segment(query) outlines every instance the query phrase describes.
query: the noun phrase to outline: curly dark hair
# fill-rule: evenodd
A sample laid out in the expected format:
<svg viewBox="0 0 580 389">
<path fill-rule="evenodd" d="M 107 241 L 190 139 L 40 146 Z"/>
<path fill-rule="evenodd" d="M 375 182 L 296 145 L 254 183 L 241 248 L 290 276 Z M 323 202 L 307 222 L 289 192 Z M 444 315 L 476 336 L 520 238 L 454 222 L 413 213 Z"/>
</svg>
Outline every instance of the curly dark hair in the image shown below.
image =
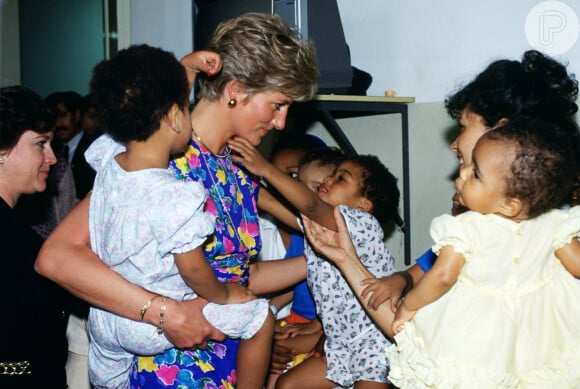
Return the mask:
<svg viewBox="0 0 580 389">
<path fill-rule="evenodd" d="M 524 117 L 518 117 L 509 121 L 504 125 L 486 133 L 481 139 L 508 143 L 515 151 L 510 167 L 511 174 L 507 178 L 506 196 L 519 198 L 529 205 L 529 217 L 533 218 L 549 210 L 563 206 L 568 199 L 576 178 L 574 172 L 578 170 L 573 148 L 565 131 L 553 124 L 536 118 Z"/>
<path fill-rule="evenodd" d="M 181 108 L 188 106 L 188 83 L 185 70 L 172 53 L 146 45 L 135 45 L 121 51 L 112 58 L 101 62 L 94 68 L 91 83 L 91 93 L 97 106 L 101 121 L 106 132 L 114 139 L 119 142 L 125 142 L 133 140 L 142 141 L 148 138 L 159 129 L 162 118 L 166 115 L 172 106 L 176 104 Z"/>
<path fill-rule="evenodd" d="M 510 120 L 519 115 L 534 117 L 556 124 L 564 132 L 568 134 L 576 156 L 576 165 L 580 167 L 580 131 L 574 116 L 578 109 L 576 102 L 579 93 L 578 82 L 573 74 L 568 73 L 565 65 L 535 50 L 529 50 L 524 53 L 521 61 L 503 59 L 493 62 L 473 80 L 445 100 L 446 109 L 451 117 L 457 120 L 465 108 L 482 117 L 485 125 L 490 128 L 496 127 L 502 118 Z M 577 170 L 575 188 L 567 201 L 571 204 L 580 204 L 580 171 Z"/>
<path fill-rule="evenodd" d="M 37 93 L 30 89 L 22 86 L 10 86 L 0 88 L 0 150 L 11 150 L 18 142 L 24 132 L 30 130 L 41 134 L 45 134 L 50 132 L 54 129 L 56 118 L 44 103 L 42 99 Z"/>
<path fill-rule="evenodd" d="M 311 150 L 301 159 L 299 164 L 299 168 L 311 162 L 315 161 L 320 164 L 320 166 L 334 165 L 337 166 L 341 164 L 346 158 L 346 156 L 342 150 L 338 148 L 328 146 L 330 147 L 319 147 Z"/>
<path fill-rule="evenodd" d="M 361 187 L 361 194 L 373 203 L 373 208 L 371 212 L 383 226 L 397 217 L 400 197 L 400 193 L 397 184 L 397 179 L 382 163 L 375 155 L 356 155 L 350 156 L 345 161 L 350 161 L 361 167 L 363 171 L 363 181 Z"/>
</svg>

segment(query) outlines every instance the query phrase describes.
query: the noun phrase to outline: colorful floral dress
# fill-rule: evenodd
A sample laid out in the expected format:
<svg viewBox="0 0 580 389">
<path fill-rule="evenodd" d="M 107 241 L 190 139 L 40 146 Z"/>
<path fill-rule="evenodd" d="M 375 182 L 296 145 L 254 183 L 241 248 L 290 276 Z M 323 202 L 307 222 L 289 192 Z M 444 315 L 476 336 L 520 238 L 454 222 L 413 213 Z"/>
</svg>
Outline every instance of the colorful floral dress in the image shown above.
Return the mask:
<svg viewBox="0 0 580 389">
<path fill-rule="evenodd" d="M 216 216 L 215 234 L 204 246 L 205 255 L 220 281 L 237 282 L 246 286 L 249 274 L 249 263 L 259 252 L 261 245 L 256 203 L 258 186 L 245 171 L 235 164 L 230 155 L 224 158 L 216 157 L 204 147 L 192 141 L 189 148 L 183 157 L 173 160 L 171 166 L 179 179 L 201 181 L 208 192 L 206 210 Z M 135 357 L 131 377 L 131 388 L 234 388 L 237 381 L 236 372 L 236 357 L 239 341 L 227 338 L 224 342 L 209 342 L 205 350 L 185 350 L 171 349 L 161 355 Z"/>
</svg>

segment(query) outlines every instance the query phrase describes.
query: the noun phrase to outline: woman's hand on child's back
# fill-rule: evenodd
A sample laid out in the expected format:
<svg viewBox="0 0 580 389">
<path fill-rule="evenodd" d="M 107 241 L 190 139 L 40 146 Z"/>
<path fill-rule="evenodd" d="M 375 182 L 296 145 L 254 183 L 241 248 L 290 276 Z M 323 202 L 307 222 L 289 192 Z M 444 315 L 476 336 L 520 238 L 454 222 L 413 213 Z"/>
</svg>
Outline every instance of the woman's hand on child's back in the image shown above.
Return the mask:
<svg viewBox="0 0 580 389">
<path fill-rule="evenodd" d="M 256 299 L 256 297 L 252 291 L 245 287 L 239 284 L 232 282 L 228 282 L 223 285 L 227 290 L 228 295 L 227 299 L 226 304 L 234 304 L 248 302 Z"/>
</svg>

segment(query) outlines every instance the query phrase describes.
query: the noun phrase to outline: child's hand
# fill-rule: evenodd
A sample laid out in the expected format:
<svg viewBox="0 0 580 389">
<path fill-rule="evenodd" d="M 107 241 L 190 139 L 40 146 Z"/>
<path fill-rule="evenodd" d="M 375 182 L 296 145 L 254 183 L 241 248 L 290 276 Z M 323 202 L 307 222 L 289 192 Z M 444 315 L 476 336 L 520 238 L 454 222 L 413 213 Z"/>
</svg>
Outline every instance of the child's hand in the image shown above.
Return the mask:
<svg viewBox="0 0 580 389">
<path fill-rule="evenodd" d="M 367 306 L 370 309 L 377 310 L 379 306 L 389 300 L 391 309 L 396 314 L 401 294 L 405 286 L 405 279 L 397 275 L 393 274 L 382 278 L 370 278 L 366 279 L 361 282 L 362 285 L 367 285 L 361 294 L 361 298 L 364 299 L 370 294 Z"/>
<path fill-rule="evenodd" d="M 334 208 L 334 215 L 338 231 L 334 231 L 323 226 L 301 214 L 304 225 L 304 231 L 312 247 L 326 258 L 334 262 L 338 267 L 350 260 L 357 261 L 357 254 L 348 231 L 346 224 L 338 207 Z"/>
<path fill-rule="evenodd" d="M 256 299 L 256 296 L 247 288 L 243 286 L 236 283 L 231 283 L 230 282 L 223 284 L 226 289 L 228 293 L 228 297 L 226 303 L 227 304 L 244 303 Z"/>
<path fill-rule="evenodd" d="M 409 321 L 413 318 L 416 313 L 416 310 L 409 310 L 406 306 L 404 302 L 403 302 L 398 309 L 395 315 L 392 325 L 392 330 L 394 334 L 398 333 L 403 329 L 403 324 Z"/>
<path fill-rule="evenodd" d="M 181 59 L 181 63 L 186 69 L 188 80 L 191 86 L 196 77 L 199 72 L 203 72 L 211 76 L 216 74 L 221 70 L 223 63 L 220 55 L 214 52 L 205 50 L 199 50 L 191 53 Z"/>
<path fill-rule="evenodd" d="M 231 149 L 235 151 L 239 155 L 233 155 L 233 159 L 240 163 L 252 173 L 258 176 L 264 176 L 267 168 L 271 166 L 271 165 L 249 141 L 241 137 L 237 136 L 234 138 L 228 140 L 228 144 Z"/>
</svg>

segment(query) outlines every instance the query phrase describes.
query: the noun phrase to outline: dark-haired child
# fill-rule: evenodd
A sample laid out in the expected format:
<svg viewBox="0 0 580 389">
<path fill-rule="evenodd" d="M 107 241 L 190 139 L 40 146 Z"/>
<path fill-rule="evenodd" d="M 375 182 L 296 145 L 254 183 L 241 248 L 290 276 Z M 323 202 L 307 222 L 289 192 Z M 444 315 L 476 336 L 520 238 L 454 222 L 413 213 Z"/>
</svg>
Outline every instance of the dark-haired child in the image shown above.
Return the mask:
<svg viewBox="0 0 580 389">
<path fill-rule="evenodd" d="M 273 186 L 302 214 L 332 229 L 337 228 L 333 213 L 334 206 L 339 206 L 348 223 L 350 232 L 360 255 L 368 269 L 377 277 L 394 273 L 394 261 L 383 241 L 382 224 L 391 221 L 397 212 L 399 196 L 395 178 L 375 156 L 348 157 L 318 188 L 315 194 L 302 183 L 293 180 L 268 163 L 250 143 L 241 138 L 235 138 L 229 144 L 240 155 L 235 158 L 255 174 L 263 177 Z M 306 243 L 304 255 L 307 262 L 307 282 L 316 303 L 316 311 L 322 323 L 326 337 L 324 348 L 326 358 L 316 357 L 308 359 L 279 378 L 276 387 L 280 387 L 331 388 L 338 386 L 348 387 L 360 382 L 370 388 L 388 388 L 387 372 L 389 366 L 383 350 L 391 343 L 368 316 L 338 269 L 332 263 L 317 255 Z M 281 212 L 269 196 L 261 194 L 257 204 L 285 223 L 298 229 L 298 220 L 289 212 Z"/>
<path fill-rule="evenodd" d="M 173 347 L 163 334 L 163 326 L 167 299 L 182 300 L 200 296 L 210 301 L 203 311 L 208 321 L 230 337 L 242 338 L 238 356 L 240 371 L 256 353 L 270 355 L 272 321 L 266 300 L 257 300 L 249 290 L 236 283 L 220 283 L 206 258 L 201 247 L 214 230 L 215 222 L 212 214 L 204 210 L 206 197 L 204 187 L 195 181 L 178 181 L 168 167 L 171 157 L 184 151 L 191 139 L 192 130 L 188 104 L 189 89 L 186 71 L 171 53 L 145 45 L 138 45 L 121 51 L 112 59 L 101 62 L 94 69 L 91 90 L 101 113 L 106 134 L 95 141 L 85 155 L 98 174 L 91 197 L 89 224 L 92 248 L 106 264 L 130 281 L 157 294 L 141 309 L 141 319 L 156 298 L 161 300 L 158 327 L 129 320 L 97 308 L 91 308 L 89 323 L 91 342 L 89 353 L 90 378 L 95 387 L 128 388 L 133 355 L 155 355 Z M 189 71 L 215 73 L 221 68 L 221 58 L 213 52 L 199 51 L 189 57 Z M 261 388 L 267 367 L 265 362 L 262 370 L 245 372 L 249 380 L 238 384 L 240 388 Z M 159 380 L 171 381 L 171 372 Z M 152 358 L 151 363 L 160 364 Z"/>
<path fill-rule="evenodd" d="M 559 209 L 567 200 L 575 182 L 575 155 L 568 136 L 559 132 L 556 127 L 535 119 L 515 118 L 503 126 L 485 133 L 478 141 L 473 152 L 471 164 L 462 166 L 455 184 L 458 201 L 470 211 L 455 217 L 444 215 L 434 219 L 431 228 L 435 251 L 439 256 L 433 268 L 407 296 L 397 311 L 392 327 L 397 345 L 386 350 L 391 365 L 390 380 L 400 388 L 452 387 L 457 388 L 567 388 L 576 387 L 580 381 L 580 306 L 580 285 L 574 277 L 580 277 L 580 206 L 565 210 Z"/>
</svg>

